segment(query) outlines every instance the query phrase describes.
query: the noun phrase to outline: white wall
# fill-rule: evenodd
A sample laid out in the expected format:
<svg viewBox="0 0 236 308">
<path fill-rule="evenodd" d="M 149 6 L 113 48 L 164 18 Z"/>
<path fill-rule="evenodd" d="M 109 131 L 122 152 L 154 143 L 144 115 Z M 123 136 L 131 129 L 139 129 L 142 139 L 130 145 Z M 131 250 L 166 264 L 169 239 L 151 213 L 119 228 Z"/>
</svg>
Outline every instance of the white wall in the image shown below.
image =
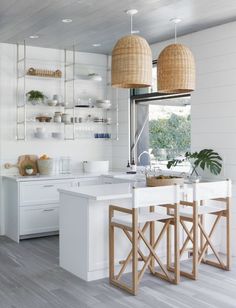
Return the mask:
<svg viewBox="0 0 236 308">
<path fill-rule="evenodd" d="M 233 190 L 233 202 L 232 206 L 233 212 L 233 219 L 232 242 L 234 255 L 236 255 L 236 163 L 236 104 L 235 100 L 236 92 L 236 22 L 232 22 L 227 24 L 190 34 L 179 38 L 177 42 L 185 44 L 191 49 L 196 60 L 197 76 L 196 90 L 192 95 L 191 106 L 192 132 L 192 150 L 200 150 L 204 148 L 211 148 L 219 152 L 223 159 L 223 170 L 221 176 L 226 178 L 230 178 L 234 181 Z M 152 45 L 153 55 L 155 59 L 162 49 L 174 41 L 168 41 Z M 223 251 L 225 241 L 223 235 L 221 241 Z"/>
<path fill-rule="evenodd" d="M 81 162 L 85 160 L 109 160 L 112 164 L 112 141 L 107 141 L 100 139 L 92 139 L 69 141 L 45 140 L 30 139 L 26 141 L 15 141 L 16 131 L 16 45 L 6 44 L 0 44 L 0 137 L 0 160 L 1 164 L 0 173 L 2 175 L 9 173 L 17 173 L 16 169 L 7 170 L 2 167 L 5 162 L 16 163 L 19 155 L 26 154 L 33 154 L 40 155 L 45 153 L 51 157 L 71 156 L 73 163 L 73 167 L 74 171 L 81 170 L 82 166 Z M 105 55 L 82 53 L 78 53 L 78 62 L 99 66 L 100 72 L 103 76 L 103 84 L 99 86 L 92 82 L 79 82 L 76 86 L 77 96 L 100 98 L 104 98 L 107 94 L 107 63 L 108 57 Z M 59 50 L 30 47 L 27 50 L 27 57 L 37 59 L 46 59 L 56 61 L 63 59 L 65 53 Z M 44 90 L 44 93 L 50 96 L 59 92 L 63 95 L 63 84 L 58 86 L 58 81 L 53 82 L 49 81 L 48 85 L 34 81 L 28 85 L 28 90 L 33 89 Z M 1 233 L 3 233 L 3 211 L 1 211 Z M 56 111 L 48 108 L 48 112 L 52 112 Z M 29 126 L 29 131 L 34 129 Z"/>
<path fill-rule="evenodd" d="M 0 44 L 0 55 L 1 53 L 0 71 L 1 85 L 0 83 L 1 115 L 0 123 L 1 127 L 1 167 L 6 162 L 16 163 L 18 155 L 28 153 L 34 153 L 39 155 L 45 153 L 50 156 L 55 157 L 67 155 L 73 157 L 73 170 L 80 170 L 82 166 L 81 163 L 84 160 L 107 159 L 112 160 L 112 150 L 111 141 L 97 140 L 92 138 L 84 140 L 81 139 L 73 141 L 47 141 L 34 139 L 29 137 L 27 142 L 15 140 L 16 130 L 16 109 L 15 105 L 16 85 L 16 45 Z M 106 75 L 103 76 L 105 77 L 102 88 L 97 88 L 96 83 L 91 83 L 82 81 L 76 84 L 77 92 L 76 97 L 84 96 L 85 97 L 104 98 L 106 95 L 106 88 L 107 84 Z M 27 49 L 28 57 L 41 59 L 46 58 L 55 61 L 63 58 L 63 51 L 41 48 L 34 48 L 32 47 Z M 50 81 L 46 84 L 39 81 L 28 81 L 28 90 L 36 88 L 44 91 L 44 93 L 50 97 L 56 93 L 63 94 L 63 85 L 54 84 Z M 79 53 L 78 60 L 83 63 L 100 65 L 105 75 L 107 68 L 107 56 L 103 55 Z M 27 130 L 31 132 L 36 127 L 29 124 Z M 36 112 L 42 112 L 42 109 L 35 107 Z M 46 109 L 51 115 L 55 110 Z M 1 174 L 5 174 L 7 171 L 1 168 Z"/>
</svg>

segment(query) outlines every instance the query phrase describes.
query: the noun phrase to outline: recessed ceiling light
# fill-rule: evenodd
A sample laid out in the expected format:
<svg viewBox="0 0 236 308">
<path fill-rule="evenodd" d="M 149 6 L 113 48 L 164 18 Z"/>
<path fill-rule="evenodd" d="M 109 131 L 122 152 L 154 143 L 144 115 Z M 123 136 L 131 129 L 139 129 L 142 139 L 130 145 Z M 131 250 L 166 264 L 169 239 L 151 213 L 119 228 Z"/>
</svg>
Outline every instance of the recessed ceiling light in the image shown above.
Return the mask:
<svg viewBox="0 0 236 308">
<path fill-rule="evenodd" d="M 138 10 L 136 9 L 128 9 L 130 10 L 125 10 L 125 13 L 132 16 L 138 13 Z"/>
<path fill-rule="evenodd" d="M 37 35 L 30 35 L 29 38 L 34 39 L 38 39 L 40 37 Z"/>
<path fill-rule="evenodd" d="M 72 21 L 72 19 L 66 18 L 61 20 L 63 21 L 61 22 L 66 23 L 71 23 Z"/>
<path fill-rule="evenodd" d="M 99 43 L 95 43 L 91 45 L 94 47 L 100 47 L 102 45 Z"/>
<path fill-rule="evenodd" d="M 177 24 L 181 22 L 183 20 L 180 18 L 175 18 L 177 17 L 170 19 L 170 23 L 171 22 L 175 24 Z"/>
<path fill-rule="evenodd" d="M 134 34 L 139 34 L 141 32 L 138 30 L 132 30 L 131 33 Z"/>
</svg>

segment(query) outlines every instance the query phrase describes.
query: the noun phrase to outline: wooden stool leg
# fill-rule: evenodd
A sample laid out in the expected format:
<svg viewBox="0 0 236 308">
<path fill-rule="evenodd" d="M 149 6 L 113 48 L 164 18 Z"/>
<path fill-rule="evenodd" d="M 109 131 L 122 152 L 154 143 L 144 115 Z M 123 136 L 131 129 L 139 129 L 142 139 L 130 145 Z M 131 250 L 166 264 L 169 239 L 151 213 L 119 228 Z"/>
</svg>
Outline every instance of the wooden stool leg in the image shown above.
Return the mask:
<svg viewBox="0 0 236 308">
<path fill-rule="evenodd" d="M 180 225 L 179 208 L 179 204 L 176 204 L 175 211 L 175 217 L 174 230 L 175 246 L 174 244 L 175 250 L 175 284 L 179 284 L 180 280 L 180 257 L 179 240 L 179 233 Z"/>
<path fill-rule="evenodd" d="M 152 248 L 155 242 L 155 222 L 153 221 L 154 222 L 150 222 L 150 243 L 152 246 Z M 151 256 L 151 258 L 150 265 L 152 270 L 150 271 L 153 272 L 155 271 L 155 260 L 153 256 Z M 155 207 L 153 206 L 150 207 L 150 212 L 154 212 L 155 211 Z"/>
<path fill-rule="evenodd" d="M 198 218 L 199 220 L 198 213 L 198 202 L 194 201 L 193 204 L 193 278 L 196 280 L 198 277 Z"/>
<path fill-rule="evenodd" d="M 170 223 L 169 226 L 167 228 L 166 241 L 167 239 L 166 247 L 167 263 L 167 268 L 169 271 L 172 266 L 171 257 L 172 252 L 171 245 L 171 235 L 172 227 Z"/>
<path fill-rule="evenodd" d="M 205 239 L 201 231 L 200 234 L 200 252 L 201 254 L 204 248 L 205 243 Z M 204 221 L 205 223 L 204 215 L 201 215 L 200 218 L 200 222 L 203 227 L 205 225 Z M 203 262 L 205 260 L 205 256 L 206 254 L 204 251 L 204 254 L 202 258 Z"/>
<path fill-rule="evenodd" d="M 110 207 L 109 212 L 109 276 L 110 282 L 113 278 L 114 280 L 114 257 L 115 259 L 114 252 L 114 227 L 111 223 L 111 222 L 113 215 L 113 211 Z"/>
<path fill-rule="evenodd" d="M 227 197 L 226 202 L 226 244 L 227 262 L 226 269 L 229 270 L 231 270 L 231 198 Z"/>
<path fill-rule="evenodd" d="M 200 253 L 202 253 L 205 242 L 205 239 L 201 231 L 200 234 Z M 200 215 L 200 222 L 203 227 L 205 227 L 205 219 L 204 215 Z M 204 206 L 205 205 L 205 201 L 201 200 L 200 203 L 201 206 Z M 208 251 L 206 251 L 203 256 L 202 260 L 204 261 L 205 260 L 205 256 L 207 252 Z"/>
<path fill-rule="evenodd" d="M 136 295 L 138 290 L 138 209 L 133 209 L 133 213 L 132 214 L 133 218 L 132 235 L 133 242 L 132 247 L 132 270 L 133 290 L 133 294 Z"/>
</svg>

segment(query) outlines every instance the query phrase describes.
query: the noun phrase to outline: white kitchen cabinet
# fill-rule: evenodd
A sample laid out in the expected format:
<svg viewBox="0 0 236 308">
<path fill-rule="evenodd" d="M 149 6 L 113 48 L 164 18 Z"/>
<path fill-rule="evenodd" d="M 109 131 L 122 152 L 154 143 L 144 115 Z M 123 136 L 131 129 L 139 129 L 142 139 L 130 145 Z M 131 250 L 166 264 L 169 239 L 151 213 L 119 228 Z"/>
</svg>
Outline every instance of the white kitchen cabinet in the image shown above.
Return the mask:
<svg viewBox="0 0 236 308">
<path fill-rule="evenodd" d="M 39 204 L 58 203 L 59 198 L 58 189 L 61 188 L 69 188 L 73 186 L 73 181 L 63 180 L 48 180 L 46 181 L 39 181 L 25 182 L 20 184 L 19 190 L 20 202 L 20 206 L 35 205 Z"/>
<path fill-rule="evenodd" d="M 59 220 L 59 208 L 57 204 L 51 204 L 47 205 L 43 205 L 22 207 L 20 209 L 20 234 L 21 238 L 28 235 L 37 234 L 48 232 L 54 232 L 58 230 Z"/>
<path fill-rule="evenodd" d="M 21 239 L 31 237 L 35 237 L 49 234 L 58 233 L 59 227 L 59 195 L 58 188 L 64 188 L 66 189 L 78 186 L 78 182 L 74 179 L 31 180 L 19 181 L 15 178 L 5 177 L 3 179 L 4 191 L 5 223 L 5 235 L 17 242 Z"/>
</svg>

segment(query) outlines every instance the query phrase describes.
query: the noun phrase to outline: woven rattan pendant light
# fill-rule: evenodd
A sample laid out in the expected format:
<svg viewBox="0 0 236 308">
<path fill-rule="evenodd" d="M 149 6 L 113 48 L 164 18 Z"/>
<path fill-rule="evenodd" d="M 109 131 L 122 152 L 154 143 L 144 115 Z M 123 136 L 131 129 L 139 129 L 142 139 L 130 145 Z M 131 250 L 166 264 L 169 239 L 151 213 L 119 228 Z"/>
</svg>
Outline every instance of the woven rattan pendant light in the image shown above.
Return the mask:
<svg viewBox="0 0 236 308">
<path fill-rule="evenodd" d="M 165 93 L 179 93 L 190 92 L 195 90 L 195 61 L 192 53 L 189 48 L 181 44 L 177 44 L 176 39 L 176 28 L 177 24 L 182 20 L 179 19 L 170 20 L 175 23 L 175 43 L 168 46 L 161 52 L 158 58 L 157 63 L 157 82 L 158 92 Z"/>
<path fill-rule="evenodd" d="M 122 88 L 142 88 L 150 86 L 152 83 L 152 53 L 149 45 L 145 39 L 137 35 L 133 35 L 137 31 L 133 31 L 132 24 L 132 19 L 133 15 L 137 13 L 137 10 L 133 9 L 125 12 L 130 15 L 131 19 L 131 34 L 120 38 L 114 47 L 112 53 L 112 69 L 111 73 L 112 85 L 113 87 Z"/>
</svg>

